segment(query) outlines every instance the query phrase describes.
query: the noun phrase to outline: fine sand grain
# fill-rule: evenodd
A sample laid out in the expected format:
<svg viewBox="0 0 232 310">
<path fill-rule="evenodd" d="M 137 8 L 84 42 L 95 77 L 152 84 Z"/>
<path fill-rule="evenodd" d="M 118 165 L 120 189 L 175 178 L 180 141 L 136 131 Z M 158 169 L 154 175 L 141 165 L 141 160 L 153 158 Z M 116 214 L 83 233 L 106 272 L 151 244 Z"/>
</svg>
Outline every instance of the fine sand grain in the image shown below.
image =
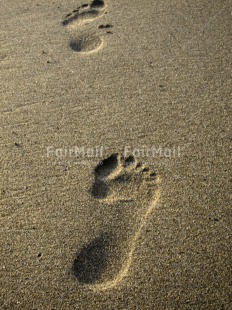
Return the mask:
<svg viewBox="0 0 232 310">
<path fill-rule="evenodd" d="M 0 309 L 50 310 L 54 309 L 115 310 L 210 309 L 231 309 L 230 291 L 231 211 L 230 135 L 231 123 L 231 0 L 162 1 L 114 0 L 74 1 L 42 0 L 37 2 L 32 0 L 1 0 L 0 52 L 1 92 L 0 108 L 1 160 L 0 185 Z"/>
</svg>

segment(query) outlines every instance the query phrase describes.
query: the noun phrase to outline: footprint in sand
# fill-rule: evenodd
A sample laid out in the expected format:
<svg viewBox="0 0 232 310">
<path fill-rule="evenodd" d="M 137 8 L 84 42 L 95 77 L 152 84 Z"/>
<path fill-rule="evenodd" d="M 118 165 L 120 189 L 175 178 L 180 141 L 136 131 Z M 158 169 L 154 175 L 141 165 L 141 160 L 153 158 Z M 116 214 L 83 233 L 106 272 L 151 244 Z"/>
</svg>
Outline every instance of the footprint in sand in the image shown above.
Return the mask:
<svg viewBox="0 0 232 310">
<path fill-rule="evenodd" d="M 72 11 L 72 13 L 66 15 L 66 17 L 62 23 L 69 32 L 70 34 L 70 41 L 69 45 L 71 49 L 77 52 L 82 53 L 89 53 L 94 52 L 100 49 L 103 45 L 103 35 L 113 33 L 108 29 L 113 27 L 109 24 L 103 25 L 103 24 L 96 27 L 97 29 L 93 26 L 93 21 L 101 17 L 108 12 L 106 10 L 107 6 L 103 0 L 94 0 L 89 4 L 84 4 Z M 102 33 L 101 30 L 106 30 L 106 32 Z"/>
<path fill-rule="evenodd" d="M 142 164 L 137 162 L 133 156 L 125 158 L 118 154 L 113 154 L 97 165 L 94 171 L 94 181 L 90 193 L 100 211 L 100 215 L 102 223 L 102 231 L 91 243 L 86 245 L 79 251 L 73 264 L 73 273 L 80 283 L 88 285 L 90 288 L 98 290 L 111 288 L 118 284 L 127 274 L 131 264 L 135 248 L 141 232 L 149 216 L 156 206 L 160 196 L 160 188 L 159 190 L 160 177 Z"/>
</svg>

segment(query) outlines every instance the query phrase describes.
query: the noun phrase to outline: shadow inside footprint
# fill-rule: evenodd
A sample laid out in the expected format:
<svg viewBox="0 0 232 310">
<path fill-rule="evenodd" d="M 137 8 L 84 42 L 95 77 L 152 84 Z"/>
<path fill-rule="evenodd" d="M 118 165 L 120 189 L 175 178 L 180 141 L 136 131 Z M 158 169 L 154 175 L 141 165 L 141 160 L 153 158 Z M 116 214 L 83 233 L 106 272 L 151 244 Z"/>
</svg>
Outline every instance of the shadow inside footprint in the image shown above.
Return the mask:
<svg viewBox="0 0 232 310">
<path fill-rule="evenodd" d="M 106 268 L 107 264 L 107 249 L 110 242 L 110 237 L 106 234 L 104 234 L 99 237 L 95 239 L 88 245 L 83 247 L 80 252 L 77 256 L 73 264 L 73 272 L 76 278 L 78 279 L 80 283 L 88 284 L 92 284 L 96 282 L 100 279 L 102 274 Z"/>
<path fill-rule="evenodd" d="M 71 49 L 77 52 L 82 52 L 86 53 L 91 52 L 97 49 L 102 43 L 102 41 L 100 37 L 90 36 L 85 36 L 83 35 L 76 39 L 72 39 L 70 43 L 70 45 Z"/>
<path fill-rule="evenodd" d="M 132 156 L 127 156 L 129 157 L 125 158 L 124 164 L 124 168 L 125 167 L 132 165 L 135 161 L 135 158 Z"/>
<path fill-rule="evenodd" d="M 106 183 L 100 180 L 96 179 L 92 187 L 91 192 L 91 193 L 95 198 L 102 199 L 106 197 L 108 193 L 108 188 L 107 184 L 104 184 Z"/>
<path fill-rule="evenodd" d="M 91 193 L 93 197 L 100 199 L 102 199 L 106 197 L 108 193 L 108 186 L 106 182 L 105 183 L 105 178 L 113 172 L 118 166 L 118 155 L 116 154 L 112 154 L 112 155 L 105 159 L 97 165 L 94 171 L 95 173 L 95 180 L 91 189 Z"/>
<path fill-rule="evenodd" d="M 100 8 L 104 7 L 104 1 L 102 0 L 95 0 L 91 3 L 91 7 L 94 8 Z"/>
<path fill-rule="evenodd" d="M 112 154 L 111 156 L 105 159 L 99 164 L 97 166 L 95 169 L 95 172 L 96 176 L 101 178 L 105 177 L 110 174 L 113 170 L 117 168 L 118 164 L 118 159 L 117 154 Z"/>
</svg>

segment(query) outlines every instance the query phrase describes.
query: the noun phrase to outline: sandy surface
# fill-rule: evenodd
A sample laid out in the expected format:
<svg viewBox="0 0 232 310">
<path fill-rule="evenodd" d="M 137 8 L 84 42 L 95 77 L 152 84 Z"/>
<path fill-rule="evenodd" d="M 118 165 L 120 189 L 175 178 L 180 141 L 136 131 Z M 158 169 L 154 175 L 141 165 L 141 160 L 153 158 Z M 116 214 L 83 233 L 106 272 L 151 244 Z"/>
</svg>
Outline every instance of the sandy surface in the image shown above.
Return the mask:
<svg viewBox="0 0 232 310">
<path fill-rule="evenodd" d="M 1 92 L 0 108 L 1 112 L 0 233 L 0 309 L 127 309 L 230 309 L 229 260 L 231 234 L 229 188 L 231 180 L 229 162 L 231 85 L 231 1 L 224 0 L 170 1 L 108 0 L 103 4 L 79 8 L 83 3 L 71 0 L 61 1 L 3 0 L 1 4 L 0 52 Z M 160 150 L 156 156 L 143 156 L 142 149 L 151 150 Z M 84 148 L 86 153 L 78 158 L 73 150 Z M 123 153 L 135 154 L 124 162 Z M 102 148 L 102 154 L 96 152 L 96 147 Z M 97 164 L 104 159 L 102 166 Z"/>
</svg>

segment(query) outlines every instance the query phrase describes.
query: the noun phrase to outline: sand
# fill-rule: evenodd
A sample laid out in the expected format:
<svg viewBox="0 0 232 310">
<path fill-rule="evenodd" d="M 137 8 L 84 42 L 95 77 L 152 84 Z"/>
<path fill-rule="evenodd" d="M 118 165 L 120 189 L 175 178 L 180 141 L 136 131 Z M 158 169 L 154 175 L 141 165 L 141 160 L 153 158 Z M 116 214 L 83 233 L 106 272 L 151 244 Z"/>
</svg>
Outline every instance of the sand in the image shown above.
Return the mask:
<svg viewBox="0 0 232 310">
<path fill-rule="evenodd" d="M 230 241 L 231 231 L 230 186 L 231 182 L 230 165 L 231 47 L 231 1 L 224 0 L 212 1 L 201 0 L 193 1 L 110 0 L 89 2 L 48 0 L 34 1 L 3 0 L 1 4 L 0 54 L 1 88 L 0 109 L 1 113 L 0 232 L 0 309 L 118 309 L 122 310 L 147 309 L 230 309 Z"/>
</svg>

